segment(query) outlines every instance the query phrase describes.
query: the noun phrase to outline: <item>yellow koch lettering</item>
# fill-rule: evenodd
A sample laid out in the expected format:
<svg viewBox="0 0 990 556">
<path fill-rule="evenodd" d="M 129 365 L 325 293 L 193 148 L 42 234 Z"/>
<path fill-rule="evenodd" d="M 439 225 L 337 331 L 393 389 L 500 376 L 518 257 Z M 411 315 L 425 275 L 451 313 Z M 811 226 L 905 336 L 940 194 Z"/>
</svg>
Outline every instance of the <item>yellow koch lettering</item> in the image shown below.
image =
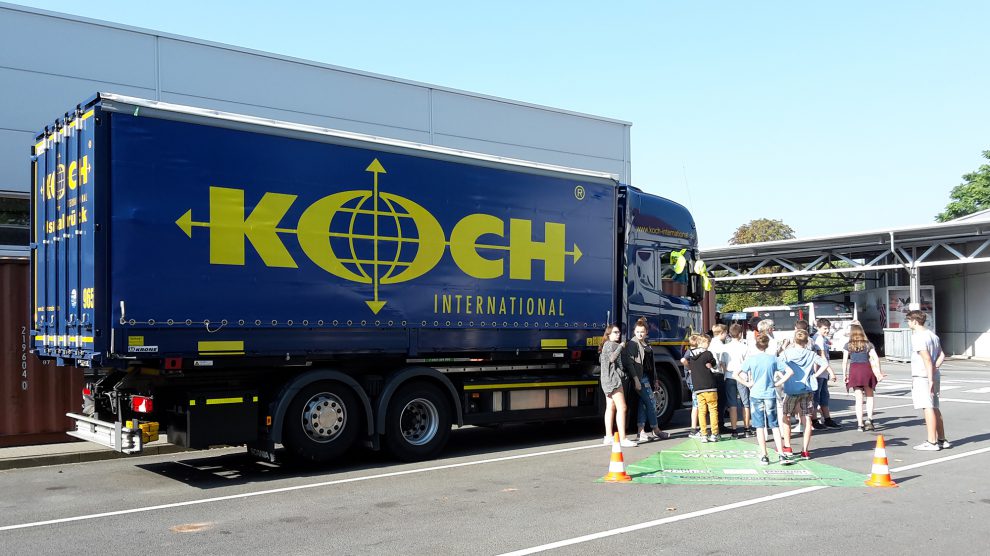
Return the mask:
<svg viewBox="0 0 990 556">
<path fill-rule="evenodd" d="M 209 263 L 220 265 L 246 265 L 245 240 L 255 249 L 267 267 L 298 268 L 282 240 L 281 234 L 296 234 L 300 248 L 311 261 L 329 274 L 348 281 L 369 285 L 371 298 L 365 302 L 376 315 L 387 302 L 379 299 L 379 288 L 416 279 L 432 270 L 441 261 L 448 245 L 454 264 L 466 275 L 481 279 L 496 279 L 505 275 L 507 260 L 509 277 L 515 280 L 532 280 L 533 261 L 543 261 L 543 281 L 564 283 L 567 256 L 576 264 L 583 255 L 576 244 L 568 252 L 565 223 L 543 222 L 542 241 L 534 240 L 534 222 L 513 217 L 507 221 L 489 214 L 466 214 L 451 229 L 449 243 L 440 222 L 424 207 L 410 199 L 379 190 L 379 179 L 388 172 L 375 158 L 365 170 L 373 174 L 371 189 L 342 191 L 318 199 L 303 210 L 295 229 L 278 227 L 298 196 L 266 192 L 245 218 L 245 190 L 213 186 L 209 188 L 209 222 L 194 221 L 191 209 L 176 220 L 176 225 L 191 239 L 194 227 L 209 228 Z M 359 218 L 373 225 L 356 230 Z M 359 255 L 356 244 L 370 246 Z M 390 224 L 380 229 L 379 219 Z M 383 252 L 396 253 L 392 256 L 382 256 Z"/>
</svg>

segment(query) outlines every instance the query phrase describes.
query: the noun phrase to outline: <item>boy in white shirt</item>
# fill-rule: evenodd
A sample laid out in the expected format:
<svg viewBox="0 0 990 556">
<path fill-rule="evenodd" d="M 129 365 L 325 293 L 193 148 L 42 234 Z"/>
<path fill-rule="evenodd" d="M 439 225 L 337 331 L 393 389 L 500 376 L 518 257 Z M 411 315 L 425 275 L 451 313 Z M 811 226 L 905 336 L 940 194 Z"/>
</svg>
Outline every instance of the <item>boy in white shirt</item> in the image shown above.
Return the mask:
<svg viewBox="0 0 990 556">
<path fill-rule="evenodd" d="M 732 435 L 735 438 L 744 438 L 750 431 L 749 389 L 738 381 L 737 374 L 741 371 L 743 363 L 746 357 L 748 347 L 743 341 L 744 327 L 738 324 L 733 324 L 729 328 L 730 341 L 723 345 L 721 361 L 725 370 L 725 389 Z M 742 412 L 743 431 L 738 433 L 737 426 L 740 408 Z"/>
</svg>

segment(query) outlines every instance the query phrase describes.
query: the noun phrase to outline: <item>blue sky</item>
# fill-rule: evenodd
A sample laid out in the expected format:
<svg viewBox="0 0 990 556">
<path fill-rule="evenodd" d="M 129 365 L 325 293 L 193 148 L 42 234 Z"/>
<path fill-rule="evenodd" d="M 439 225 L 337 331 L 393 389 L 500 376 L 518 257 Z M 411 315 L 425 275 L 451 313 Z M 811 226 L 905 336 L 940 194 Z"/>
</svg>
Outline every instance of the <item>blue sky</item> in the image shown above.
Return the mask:
<svg viewBox="0 0 990 556">
<path fill-rule="evenodd" d="M 695 213 L 702 247 L 725 245 L 737 226 L 756 218 L 781 219 L 803 237 L 932 223 L 962 174 L 977 169 L 990 142 L 990 45 L 986 25 L 990 18 L 990 1 L 833 1 L 828 3 L 732 1 L 524 1 L 321 2 L 199 1 L 140 2 L 112 0 L 89 1 L 19 1 L 25 5 L 199 38 L 429 83 L 632 122 L 632 183 L 686 205 Z"/>
</svg>

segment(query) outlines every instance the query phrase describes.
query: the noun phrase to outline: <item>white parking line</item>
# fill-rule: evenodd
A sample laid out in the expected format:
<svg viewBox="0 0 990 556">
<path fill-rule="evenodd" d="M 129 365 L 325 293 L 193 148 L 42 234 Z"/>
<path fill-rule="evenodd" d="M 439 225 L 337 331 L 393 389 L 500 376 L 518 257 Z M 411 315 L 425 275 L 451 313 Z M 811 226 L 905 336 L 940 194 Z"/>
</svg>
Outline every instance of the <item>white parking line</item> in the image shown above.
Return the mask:
<svg viewBox="0 0 990 556">
<path fill-rule="evenodd" d="M 557 454 L 595 448 L 602 449 L 601 441 L 591 445 L 510 456 L 451 464 L 344 479 L 252 492 L 166 504 L 92 514 L 5 526 L 0 526 L 0 532 L 5 531 L 108 517 L 138 513 L 231 500 L 241 499 L 280 493 L 302 490 L 409 475 L 456 468 Z"/>
<path fill-rule="evenodd" d="M 875 406 L 875 412 L 882 412 L 879 410 L 887 410 L 906 407 L 913 407 L 912 403 L 907 404 L 903 404 L 890 406 Z M 831 411 L 831 416 L 838 416 L 851 415 L 855 414 L 855 409 L 850 409 L 852 410 Z"/>
<path fill-rule="evenodd" d="M 953 402 L 975 404 L 990 404 L 990 400 L 973 400 L 953 398 L 944 398 L 940 397 L 940 402 Z M 908 399 L 911 397 L 907 394 L 901 395 L 894 395 L 874 394 L 874 397 L 878 398 L 897 399 Z M 833 396 L 844 396 L 851 397 L 855 395 L 851 393 L 838 392 L 830 394 Z"/>
<path fill-rule="evenodd" d="M 543 545 L 502 554 L 501 556 L 518 556 L 527 555 L 599 539 L 620 534 L 658 526 L 744 507 L 828 488 L 827 486 L 814 486 L 800 489 L 707 509 L 647 522 L 559 541 Z"/>
<path fill-rule="evenodd" d="M 649 528 L 744 507 L 825 489 L 829 486 L 814 486 L 743 501 L 680 515 L 609 530 L 506 553 L 499 556 L 521 556 L 573 545 L 630 532 Z M 892 472 L 899 472 L 980 454 L 990 452 L 990 446 L 972 451 L 891 469 Z"/>
</svg>

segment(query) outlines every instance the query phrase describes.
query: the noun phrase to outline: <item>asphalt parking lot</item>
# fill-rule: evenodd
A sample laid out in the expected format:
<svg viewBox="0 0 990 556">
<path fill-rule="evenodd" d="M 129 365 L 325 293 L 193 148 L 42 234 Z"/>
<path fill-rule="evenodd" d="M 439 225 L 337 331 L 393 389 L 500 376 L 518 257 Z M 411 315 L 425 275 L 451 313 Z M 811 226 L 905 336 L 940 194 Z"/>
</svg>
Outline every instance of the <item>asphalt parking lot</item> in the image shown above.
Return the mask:
<svg viewBox="0 0 990 556">
<path fill-rule="evenodd" d="M 814 462 L 868 478 L 878 434 L 884 434 L 891 473 L 899 487 L 882 489 L 863 486 L 598 483 L 608 469 L 610 449 L 600 444 L 600 423 L 588 423 L 457 430 L 441 460 L 399 465 L 380 454 L 363 452 L 329 469 L 305 469 L 261 463 L 235 448 L 0 471 L 0 539 L 7 554 L 35 554 L 40 546 L 52 553 L 102 553 L 113 551 L 189 551 L 208 554 L 251 552 L 362 554 L 476 554 L 535 553 L 584 554 L 611 551 L 735 553 L 755 549 L 772 553 L 794 550 L 834 553 L 974 552 L 984 545 L 982 528 L 990 516 L 990 488 L 984 472 L 990 460 L 990 375 L 987 363 L 949 361 L 943 369 L 943 410 L 952 449 L 936 453 L 911 450 L 924 436 L 921 414 L 911 408 L 904 365 L 886 364 L 890 376 L 878 389 L 877 432 L 858 432 L 853 425 L 851 397 L 833 386 L 833 411 L 845 427 L 815 434 L 811 448 Z M 686 443 L 687 412 L 680 411 L 671 429 L 676 437 L 625 450 L 628 469 Z"/>
</svg>

